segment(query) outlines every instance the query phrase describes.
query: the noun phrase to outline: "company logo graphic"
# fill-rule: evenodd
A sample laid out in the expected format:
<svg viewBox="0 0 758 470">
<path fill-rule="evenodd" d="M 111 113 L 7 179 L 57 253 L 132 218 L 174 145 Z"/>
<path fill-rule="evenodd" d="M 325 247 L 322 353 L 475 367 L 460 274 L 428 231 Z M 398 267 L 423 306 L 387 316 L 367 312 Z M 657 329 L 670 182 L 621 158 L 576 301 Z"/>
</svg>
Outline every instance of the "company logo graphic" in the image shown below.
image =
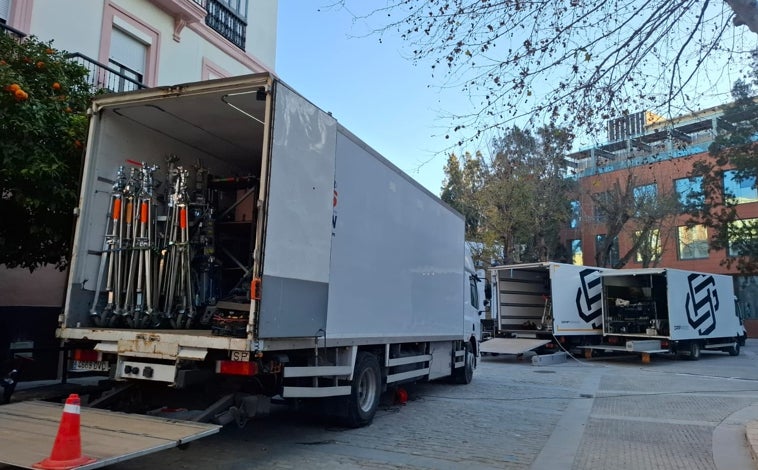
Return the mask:
<svg viewBox="0 0 758 470">
<path fill-rule="evenodd" d="M 577 311 L 581 319 L 587 323 L 592 325 L 593 328 L 600 328 L 601 324 L 599 318 L 602 312 L 601 307 L 601 283 L 598 270 L 584 269 L 579 273 L 581 285 L 577 291 L 576 300 Z"/>
<path fill-rule="evenodd" d="M 688 321 L 692 328 L 697 330 L 698 334 L 702 336 L 707 335 L 715 329 L 716 325 L 716 312 L 720 305 L 715 281 L 713 276 L 692 273 L 687 277 L 688 283 L 688 291 L 685 303 L 685 309 Z"/>
<path fill-rule="evenodd" d="M 337 218 L 338 214 L 337 213 L 338 198 L 337 183 L 335 179 L 334 183 L 333 196 L 333 203 L 332 226 L 332 236 L 334 237 L 336 234 Z"/>
</svg>

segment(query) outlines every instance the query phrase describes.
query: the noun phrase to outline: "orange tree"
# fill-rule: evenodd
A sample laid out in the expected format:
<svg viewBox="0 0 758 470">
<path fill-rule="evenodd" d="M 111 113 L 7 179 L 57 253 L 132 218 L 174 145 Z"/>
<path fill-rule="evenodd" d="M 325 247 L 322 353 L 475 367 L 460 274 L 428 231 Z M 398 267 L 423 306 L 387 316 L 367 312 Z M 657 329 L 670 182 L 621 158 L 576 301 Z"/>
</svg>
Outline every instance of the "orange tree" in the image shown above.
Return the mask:
<svg viewBox="0 0 758 470">
<path fill-rule="evenodd" d="M 45 43 L 32 36 L 21 40 L 6 34 L 0 34 L 0 134 L 2 141 L 0 148 L 0 264 L 32 270 L 43 265 L 52 264 L 61 270 L 66 267 L 69 259 L 74 209 L 77 203 L 81 161 L 87 129 L 86 107 L 91 96 L 85 68 L 66 57 L 65 53 L 52 48 L 52 43 Z"/>
</svg>

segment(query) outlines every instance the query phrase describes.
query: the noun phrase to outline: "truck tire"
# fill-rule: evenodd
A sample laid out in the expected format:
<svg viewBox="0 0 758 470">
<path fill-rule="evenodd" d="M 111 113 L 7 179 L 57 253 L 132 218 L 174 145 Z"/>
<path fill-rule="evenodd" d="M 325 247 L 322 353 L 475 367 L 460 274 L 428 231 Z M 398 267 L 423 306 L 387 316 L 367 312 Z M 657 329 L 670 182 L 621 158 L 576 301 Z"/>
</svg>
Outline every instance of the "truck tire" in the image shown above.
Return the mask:
<svg viewBox="0 0 758 470">
<path fill-rule="evenodd" d="M 736 342 L 734 346 L 727 348 L 727 351 L 730 356 L 739 356 L 741 348 L 739 342 Z"/>
<path fill-rule="evenodd" d="M 455 383 L 462 384 L 468 384 L 473 380 L 474 364 L 475 358 L 470 343 L 466 342 L 464 349 L 464 367 L 454 369 L 453 376 Z"/>
<path fill-rule="evenodd" d="M 372 422 L 379 404 L 381 396 L 381 374 L 378 360 L 375 355 L 367 352 L 358 352 L 354 371 L 351 394 L 348 398 L 346 424 L 350 427 L 356 428 L 368 425 Z"/>
<path fill-rule="evenodd" d="M 695 361 L 699 360 L 701 351 L 700 344 L 696 341 L 694 341 L 690 343 L 689 348 L 689 359 L 693 361 Z"/>
</svg>

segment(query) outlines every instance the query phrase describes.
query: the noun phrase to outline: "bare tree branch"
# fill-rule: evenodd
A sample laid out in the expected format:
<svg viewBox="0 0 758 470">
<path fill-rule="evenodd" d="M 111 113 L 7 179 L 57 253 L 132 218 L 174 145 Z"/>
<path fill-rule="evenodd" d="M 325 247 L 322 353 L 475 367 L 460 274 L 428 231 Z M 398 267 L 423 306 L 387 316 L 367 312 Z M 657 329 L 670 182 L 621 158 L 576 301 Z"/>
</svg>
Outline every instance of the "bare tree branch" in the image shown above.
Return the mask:
<svg viewBox="0 0 758 470">
<path fill-rule="evenodd" d="M 600 129 L 608 119 L 644 110 L 665 114 L 691 106 L 689 97 L 700 93 L 696 86 L 712 88 L 713 83 L 698 83 L 699 77 L 707 78 L 705 70 L 718 59 L 734 58 L 753 49 L 758 37 L 750 33 L 747 38 L 735 24 L 749 25 L 758 12 L 755 1 L 738 0 L 560 0 L 388 0 L 384 7 L 355 14 L 356 21 L 374 23 L 372 33 L 380 35 L 396 31 L 408 42 L 413 62 L 430 65 L 433 77 L 443 80 L 443 87 L 457 87 L 467 95 L 472 103 L 472 110 L 458 110 L 451 115 L 453 131 L 459 131 L 459 142 L 500 134 L 514 124 L 539 126 L 547 122 L 592 130 Z M 357 5 L 357 0 L 336 0 L 339 5 Z"/>
</svg>

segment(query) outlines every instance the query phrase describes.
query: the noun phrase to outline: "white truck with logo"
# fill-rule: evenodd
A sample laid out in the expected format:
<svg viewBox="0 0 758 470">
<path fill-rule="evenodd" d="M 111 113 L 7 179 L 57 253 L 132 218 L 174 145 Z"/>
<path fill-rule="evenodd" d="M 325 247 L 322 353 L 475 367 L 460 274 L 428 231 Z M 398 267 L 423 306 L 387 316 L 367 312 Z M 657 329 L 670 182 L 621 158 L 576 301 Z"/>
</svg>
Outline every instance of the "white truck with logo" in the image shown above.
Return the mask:
<svg viewBox="0 0 758 470">
<path fill-rule="evenodd" d="M 140 406 L 192 407 L 181 402 L 200 387 L 213 404 L 191 418 L 197 422 L 240 423 L 268 408 L 270 397 L 298 405 L 316 401 L 355 427 L 372 423 L 382 393 L 407 382 L 451 378 L 460 383 L 471 382 L 479 350 L 479 281 L 464 242 L 464 221 L 458 214 L 318 108 L 269 73 L 99 96 L 93 101 L 67 296 L 57 336 L 74 350 L 69 366 L 75 371 L 108 371 L 118 388 L 81 408 L 84 427 L 89 407 L 141 401 Z M 108 447 L 83 431 L 84 450 L 103 465 L 147 452 L 143 449 L 120 450 L 114 455 L 101 455 Z M 15 452 L 37 439 L 18 432 L 18 441 L 0 442 L 0 460 L 24 467 L 30 463 L 11 460 Z M 174 446 L 188 439 L 172 438 Z"/>
<path fill-rule="evenodd" d="M 602 319 L 600 273 L 605 269 L 552 262 L 535 263 L 498 266 L 491 268 L 491 310 L 495 325 L 494 338 L 482 343 L 482 353 L 521 355 L 530 350 L 544 351 L 555 351 L 580 345 L 600 343 L 602 335 Z"/>
<path fill-rule="evenodd" d="M 694 360 L 699 359 L 702 350 L 721 351 L 737 356 L 746 339 L 746 331 L 736 305 L 733 280 L 730 276 L 665 268 L 646 268 L 604 271 L 600 275 L 603 303 L 603 326 L 604 342 L 595 348 L 642 353 L 643 362 L 649 361 L 649 355 L 655 353 L 674 353 L 687 355 Z"/>
</svg>

